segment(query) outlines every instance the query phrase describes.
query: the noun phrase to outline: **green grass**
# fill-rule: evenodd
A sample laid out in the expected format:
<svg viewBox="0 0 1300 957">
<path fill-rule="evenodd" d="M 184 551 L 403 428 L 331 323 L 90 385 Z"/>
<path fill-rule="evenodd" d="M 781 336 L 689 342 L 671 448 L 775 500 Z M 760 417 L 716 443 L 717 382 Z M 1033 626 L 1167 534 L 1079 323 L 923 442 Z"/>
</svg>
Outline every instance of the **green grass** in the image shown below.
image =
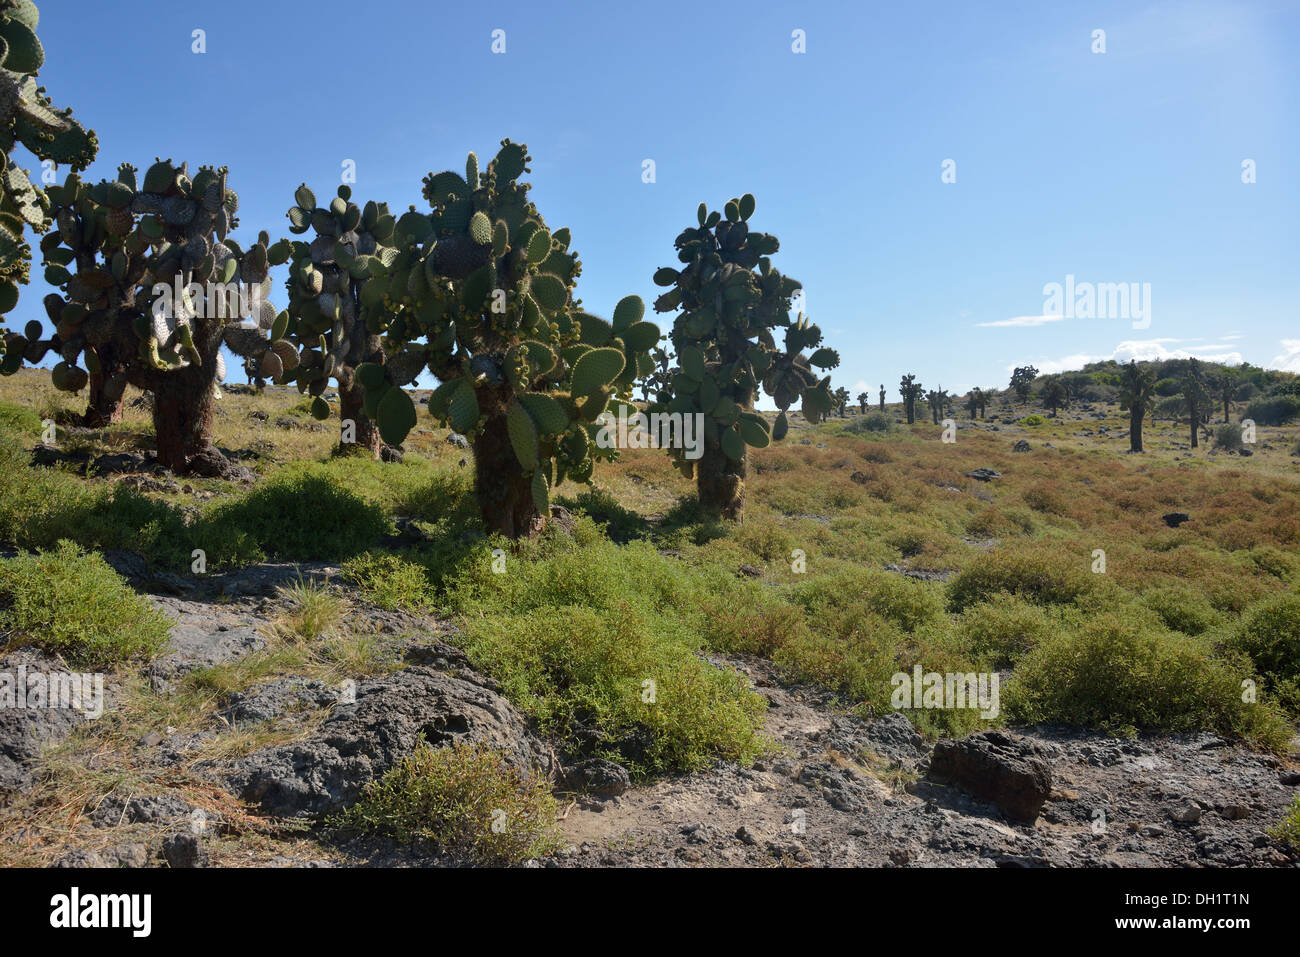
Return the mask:
<svg viewBox="0 0 1300 957">
<path fill-rule="evenodd" d="M 1268 832 L 1272 837 L 1286 845 L 1294 851 L 1300 852 L 1300 795 L 1293 798 L 1287 814 L 1277 825 Z"/>
<path fill-rule="evenodd" d="M 404 843 L 427 840 L 443 849 L 486 864 L 509 865 L 548 855 L 565 846 L 556 823 L 556 803 L 544 779 L 526 780 L 492 751 L 467 745 L 434 748 L 422 743 L 413 753 L 367 787 L 360 800 L 330 822 L 345 832 L 386 835 Z"/>
<path fill-rule="evenodd" d="M 392 610 L 400 609 L 415 612 L 425 610 L 432 603 L 433 593 L 428 576 L 422 563 L 391 552 L 364 552 L 343 564 L 343 573 L 345 578 L 357 586 L 367 601 L 381 608 Z"/>
<path fill-rule="evenodd" d="M 71 666 L 92 669 L 107 669 L 131 659 L 145 659 L 153 656 L 166 642 L 170 627 L 167 618 L 128 588 L 99 555 L 87 553 L 73 543 L 61 542 L 52 550 L 0 560 L 0 630 L 11 633 L 14 639 L 64 657 Z"/>
</svg>

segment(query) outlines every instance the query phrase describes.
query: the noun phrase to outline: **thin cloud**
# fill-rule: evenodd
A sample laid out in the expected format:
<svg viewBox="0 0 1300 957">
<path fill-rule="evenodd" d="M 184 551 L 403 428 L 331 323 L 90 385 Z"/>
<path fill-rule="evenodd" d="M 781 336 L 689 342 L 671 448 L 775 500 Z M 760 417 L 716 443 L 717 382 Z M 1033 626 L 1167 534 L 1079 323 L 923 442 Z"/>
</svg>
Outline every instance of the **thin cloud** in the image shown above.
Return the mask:
<svg viewBox="0 0 1300 957">
<path fill-rule="evenodd" d="M 989 322 L 977 323 L 977 327 L 1021 328 L 1041 326 L 1049 323 L 1061 321 L 1067 317 L 1063 315 L 1038 315 L 1036 316 L 1023 316 Z"/>
</svg>

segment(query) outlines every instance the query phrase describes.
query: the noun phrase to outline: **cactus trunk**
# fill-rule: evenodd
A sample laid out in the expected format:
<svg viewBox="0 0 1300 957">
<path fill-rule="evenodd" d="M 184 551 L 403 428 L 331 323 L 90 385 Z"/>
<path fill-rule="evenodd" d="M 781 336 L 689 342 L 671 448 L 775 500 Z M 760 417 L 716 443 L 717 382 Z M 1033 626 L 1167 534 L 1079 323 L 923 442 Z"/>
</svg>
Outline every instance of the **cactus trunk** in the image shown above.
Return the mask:
<svg viewBox="0 0 1300 957">
<path fill-rule="evenodd" d="M 102 428 L 121 421 L 123 412 L 123 396 L 124 382 L 117 377 L 125 375 L 126 365 L 116 360 L 116 343 L 109 342 L 98 349 L 100 364 L 98 370 L 90 373 L 87 411 L 83 414 L 81 424 L 88 428 Z"/>
<path fill-rule="evenodd" d="M 153 393 L 153 414 L 159 463 L 177 474 L 190 474 L 222 478 L 232 477 L 236 469 L 211 442 L 215 408 L 216 360 L 221 344 L 221 327 L 217 324 L 205 324 L 194 327 L 193 342 L 202 362 L 167 371 L 151 371 L 140 376 L 132 383 Z"/>
<path fill-rule="evenodd" d="M 701 508 L 711 517 L 743 522 L 743 512 L 745 493 L 746 461 L 736 462 L 730 459 L 722 449 L 719 439 L 715 438 L 705 442 L 703 455 L 696 465 L 697 487 Z"/>
<path fill-rule="evenodd" d="M 1130 410 L 1130 452 L 1143 452 L 1142 430 L 1144 411 L 1140 406 L 1134 405 Z"/>
<path fill-rule="evenodd" d="M 339 376 L 340 422 L 347 423 L 350 419 L 354 424 L 354 444 L 343 444 L 341 431 L 340 443 L 336 450 L 340 454 L 345 453 L 366 454 L 377 461 L 380 457 L 383 446 L 377 426 L 363 411 L 364 389 L 356 379 L 354 371 L 351 367 L 345 367 Z"/>
<path fill-rule="evenodd" d="M 498 532 L 512 539 L 530 538 L 540 533 L 545 527 L 546 517 L 539 511 L 532 493 L 531 477 L 525 474 L 509 438 L 506 410 L 511 396 L 507 387 L 494 390 L 483 389 L 478 391 L 486 413 L 480 420 L 481 430 L 473 441 L 476 478 L 476 495 L 482 517 L 489 531 Z M 491 402 L 490 411 L 485 407 Z"/>
</svg>

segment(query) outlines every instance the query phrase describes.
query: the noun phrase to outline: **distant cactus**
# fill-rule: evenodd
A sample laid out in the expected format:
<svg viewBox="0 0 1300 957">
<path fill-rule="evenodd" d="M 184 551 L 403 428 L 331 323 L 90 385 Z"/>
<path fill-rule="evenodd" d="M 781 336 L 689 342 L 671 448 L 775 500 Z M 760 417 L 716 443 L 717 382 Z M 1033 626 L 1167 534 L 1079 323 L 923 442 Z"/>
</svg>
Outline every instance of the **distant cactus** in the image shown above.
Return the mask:
<svg viewBox="0 0 1300 957">
<path fill-rule="evenodd" d="M 1128 410 L 1130 417 L 1130 452 L 1143 452 L 1142 427 L 1145 416 L 1153 407 L 1156 398 L 1155 379 L 1148 367 L 1140 367 L 1132 359 L 1129 364 L 1123 367 L 1120 378 L 1119 395 L 1122 410 Z"/>
<path fill-rule="evenodd" d="M 900 381 L 900 393 L 902 397 L 907 424 L 913 424 L 915 420 L 916 402 L 925 395 L 923 385 L 917 381 L 915 374 L 906 374 Z"/>
<path fill-rule="evenodd" d="M 489 528 L 515 538 L 538 534 L 548 517 L 550 491 L 566 479 L 588 483 L 597 459 L 614 457 L 616 451 L 598 447 L 596 420 L 616 395 L 629 397 L 637 379 L 654 368 L 650 352 L 660 340 L 658 327 L 643 320 L 644 304 L 636 295 L 621 299 L 609 321 L 584 311 L 572 296 L 581 267 L 567 228 L 550 231 L 529 198 L 527 147 L 503 139 L 498 155 L 481 171 L 476 154 L 469 154 L 464 173 L 444 171 L 425 177 L 424 194 L 432 212 L 418 212 L 413 206 L 395 221 L 391 254 L 358 255 L 349 275 L 368 279 L 360 293 L 369 333 L 380 333 L 387 363 L 358 365 L 356 375 L 384 443 L 400 444 L 416 422 L 415 405 L 392 372 L 394 356 L 415 356 L 441 381 L 428 400 L 431 414 L 471 440 L 475 451 L 476 492 L 481 512 Z"/>
<path fill-rule="evenodd" d="M 966 407 L 972 421 L 976 420 L 977 414 L 982 417 L 986 408 L 987 399 L 986 395 L 982 389 L 977 387 L 972 389 L 967 398 Z"/>
<path fill-rule="evenodd" d="M 1052 417 L 1056 417 L 1059 409 L 1068 406 L 1069 398 L 1065 387 L 1059 378 L 1053 377 L 1046 381 L 1040 390 L 1039 399 L 1049 411 Z"/>
<path fill-rule="evenodd" d="M 886 392 L 882 382 L 879 391 L 879 411 L 883 414 L 885 407 L 885 398 Z"/>
<path fill-rule="evenodd" d="M 869 400 L 869 395 L 865 392 L 861 392 L 856 398 L 860 408 L 860 414 L 865 415 L 866 413 Z"/>
<path fill-rule="evenodd" d="M 815 424 L 834 408 L 828 377 L 812 371 L 837 367 L 840 358 L 833 349 L 819 348 L 822 332 L 801 316 L 791 319 L 792 299 L 801 284 L 772 268 L 770 257 L 780 248 L 776 236 L 751 230 L 748 223 L 756 205 L 753 195 L 727 201 L 722 212 L 710 212 L 702 202 L 697 211 L 697 224 L 685 229 L 674 242 L 681 268 L 663 267 L 654 273 L 654 283 L 668 289 L 655 302 L 656 312 L 677 313 L 671 333 L 679 368 L 659 394 L 655 407 L 671 413 L 704 414 L 704 455 L 697 463 L 685 457 L 685 449 L 668 450 L 682 474 L 696 478 L 700 504 L 708 512 L 731 520 L 742 520 L 748 447 L 762 448 L 784 437 L 788 429 L 787 410 L 798 400 L 807 419 Z M 759 387 L 774 399 L 779 412 L 773 425 L 753 410 Z M 778 346 L 772 332 L 784 327 L 784 346 Z M 805 358 L 803 349 L 816 349 Z"/>
<path fill-rule="evenodd" d="M 34 78 L 44 63 L 44 50 L 35 32 L 39 21 L 39 9 L 29 0 L 0 0 L 0 139 L 5 147 L 0 175 L 0 360 L 11 373 L 23 360 L 20 350 L 11 350 L 3 329 L 4 318 L 17 304 L 20 286 L 29 282 L 31 250 L 23 235 L 27 226 L 44 233 L 50 226 L 50 204 L 43 190 L 30 179 L 30 172 L 15 164 L 10 155 L 19 143 L 39 159 L 67 166 L 76 173 L 87 168 L 97 155 L 97 137 L 72 118 L 70 109 L 56 110 Z"/>
<path fill-rule="evenodd" d="M 833 394 L 835 410 L 841 418 L 847 416 L 847 408 L 850 397 L 849 390 L 843 387 L 838 387 Z"/>
<path fill-rule="evenodd" d="M 122 164 L 117 179 L 88 185 L 71 173 L 63 184 L 46 189 L 55 227 L 42 241 L 46 281 L 64 291 L 46 296 L 44 303 L 55 333 L 41 341 L 39 323 L 30 323 L 24 335 L 9 334 L 3 373 L 15 372 L 14 355 L 36 364 L 51 349 L 62 357 L 50 373 L 55 387 L 74 393 L 90 385 L 91 395 L 86 420 L 110 418 L 128 383 L 154 393 L 153 414 L 160 463 L 178 473 L 227 475 L 231 465 L 210 443 L 216 382 L 224 377 L 223 342 L 239 355 L 256 356 L 271 346 L 264 332 L 276 322 L 275 310 L 266 299 L 270 286 L 265 234 L 245 252 L 227 233 L 236 226 L 237 195 L 226 187 L 227 170 L 204 167 L 191 179 L 186 168 L 161 159 L 151 166 L 139 186 L 134 166 Z"/>
<path fill-rule="evenodd" d="M 1188 361 L 1188 368 L 1180 383 L 1182 395 L 1190 420 L 1190 444 L 1192 448 L 1199 448 L 1198 427 L 1207 414 L 1212 397 L 1208 390 L 1200 360 L 1193 358 Z"/>
</svg>

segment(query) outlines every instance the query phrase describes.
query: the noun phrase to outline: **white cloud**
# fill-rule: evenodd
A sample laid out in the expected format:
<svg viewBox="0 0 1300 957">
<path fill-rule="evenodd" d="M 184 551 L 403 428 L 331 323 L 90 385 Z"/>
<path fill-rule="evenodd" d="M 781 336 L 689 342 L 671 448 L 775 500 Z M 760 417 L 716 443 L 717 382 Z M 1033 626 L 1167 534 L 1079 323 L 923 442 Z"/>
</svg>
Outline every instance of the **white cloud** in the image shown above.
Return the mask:
<svg viewBox="0 0 1300 957">
<path fill-rule="evenodd" d="M 1195 358 L 1230 365 L 1239 365 L 1243 360 L 1242 354 L 1225 345 L 1211 345 L 1186 348 L 1167 348 L 1167 344 L 1182 342 L 1187 340 L 1163 338 L 1159 339 L 1123 341 L 1108 355 L 1094 355 L 1079 353 L 1055 359 L 1036 360 L 1034 364 L 1041 374 L 1051 374 L 1080 369 L 1086 364 L 1111 359 L 1121 363 L 1126 363 L 1131 360 L 1144 361 L 1160 361 L 1182 358 Z M 1289 343 L 1293 347 L 1290 357 L 1300 372 L 1300 340 L 1283 340 L 1284 349 Z M 1014 370 L 1015 364 L 1006 366 L 1007 371 Z"/>
<path fill-rule="evenodd" d="M 1054 322 L 1061 321 L 1067 317 L 1063 315 L 1038 315 L 1036 316 L 1023 316 L 975 324 L 979 327 L 1013 327 L 1017 328 L 1034 327 Z"/>
<path fill-rule="evenodd" d="M 1269 364 L 1269 368 L 1300 374 L 1300 339 L 1282 339 L 1281 344 L 1283 353 L 1273 358 Z"/>
</svg>

